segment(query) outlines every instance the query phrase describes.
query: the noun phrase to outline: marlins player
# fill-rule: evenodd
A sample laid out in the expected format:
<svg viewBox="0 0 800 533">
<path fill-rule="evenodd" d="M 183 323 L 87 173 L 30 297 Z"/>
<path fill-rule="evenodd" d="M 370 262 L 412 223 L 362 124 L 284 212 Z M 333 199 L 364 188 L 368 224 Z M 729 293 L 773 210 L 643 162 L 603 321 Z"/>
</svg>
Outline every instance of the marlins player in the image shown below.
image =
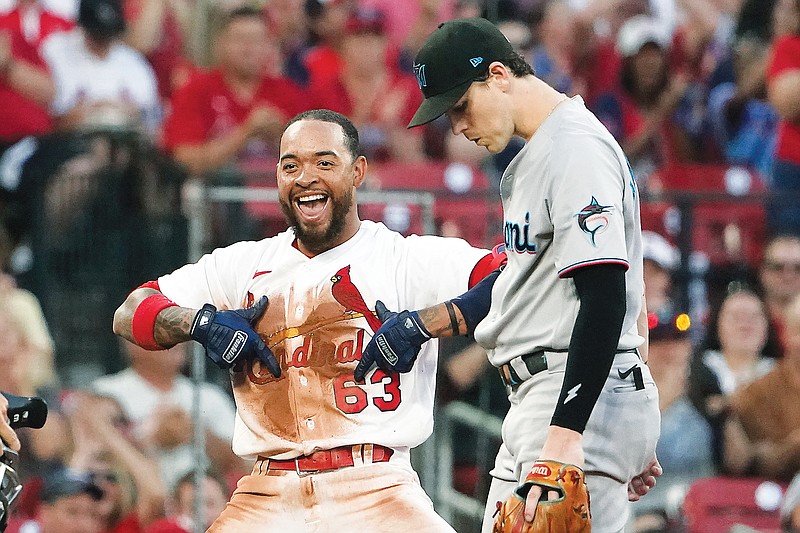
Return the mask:
<svg viewBox="0 0 800 533">
<path fill-rule="evenodd" d="M 555 495 L 533 482 L 544 469 L 531 467 L 539 461 L 577 465 L 584 469 L 591 499 L 591 530 L 598 533 L 621 532 L 627 519 L 627 501 L 645 493 L 661 472 L 654 456 L 660 421 L 657 390 L 639 349 L 644 340 L 639 334 L 643 307 L 642 250 L 637 186 L 620 146 L 578 97 L 569 99 L 539 79 L 495 26 L 483 19 L 463 19 L 444 23 L 429 38 L 416 57 L 415 69 L 425 99 L 409 126 L 422 125 L 446 113 L 454 131 L 495 153 L 503 150 L 516 133 L 527 143 L 507 168 L 500 183 L 508 267 L 486 279 L 473 290 L 445 304 L 407 313 L 433 336 L 473 333 L 507 383 L 511 405 L 503 425 L 503 442 L 494 466 L 483 531 L 492 531 L 496 502 L 509 499 L 516 487 L 525 502 L 525 522 L 533 522 L 540 496 L 551 500 Z M 384 368 L 398 354 L 414 354 L 417 337 L 405 334 L 405 324 L 387 321 L 366 349 L 357 375 L 374 361 Z"/>
<path fill-rule="evenodd" d="M 243 477 L 224 512 L 209 531 L 230 533 L 382 531 L 399 533 L 453 531 L 434 511 L 409 463 L 409 450 L 431 434 L 437 350 L 433 344 L 425 347 L 410 373 L 375 371 L 363 382 L 354 381 L 353 371 L 384 314 L 381 307 L 376 316 L 367 303 L 381 299 L 393 307 L 420 307 L 460 294 L 495 268 L 499 255 L 470 247 L 464 240 L 427 236 L 405 238 L 377 223 L 358 220 L 354 191 L 364 179 L 367 163 L 359 154 L 358 133 L 348 118 L 324 109 L 301 113 L 290 122 L 282 136 L 277 176 L 281 206 L 294 229 L 257 242 L 241 242 L 215 252 L 133 291 L 114 316 L 114 331 L 144 347 L 158 349 L 191 339 L 199 340 L 217 365 L 230 368 L 237 411 L 232 449 L 240 456 L 256 459 L 253 474 Z"/>
</svg>

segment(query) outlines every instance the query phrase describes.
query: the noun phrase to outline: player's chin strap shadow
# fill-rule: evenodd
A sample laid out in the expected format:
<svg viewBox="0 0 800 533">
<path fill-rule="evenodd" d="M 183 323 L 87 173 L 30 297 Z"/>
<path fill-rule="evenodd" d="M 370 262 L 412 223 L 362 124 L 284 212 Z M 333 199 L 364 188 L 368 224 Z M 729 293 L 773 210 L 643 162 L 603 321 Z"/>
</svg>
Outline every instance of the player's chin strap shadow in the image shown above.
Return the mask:
<svg viewBox="0 0 800 533">
<path fill-rule="evenodd" d="M 10 512 L 10 508 L 21 492 L 22 488 L 19 475 L 16 470 L 19 459 L 18 453 L 8 447 L 3 442 L 3 454 L 0 458 L 0 532 L 5 531 L 8 524 L 8 519 Z"/>
</svg>

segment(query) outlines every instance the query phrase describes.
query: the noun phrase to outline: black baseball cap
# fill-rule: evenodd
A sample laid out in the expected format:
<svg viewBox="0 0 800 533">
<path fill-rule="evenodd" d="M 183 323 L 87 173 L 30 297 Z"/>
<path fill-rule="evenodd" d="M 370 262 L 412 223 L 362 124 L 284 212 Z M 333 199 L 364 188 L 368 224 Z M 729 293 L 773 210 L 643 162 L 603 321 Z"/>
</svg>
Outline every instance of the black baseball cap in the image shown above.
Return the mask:
<svg viewBox="0 0 800 533">
<path fill-rule="evenodd" d="M 408 125 L 409 128 L 426 124 L 434 120 L 446 112 L 465 94 L 472 82 L 484 76 L 489 65 L 494 61 L 506 61 L 511 57 L 514 50 L 509 41 L 495 25 L 483 18 L 471 18 L 467 19 L 457 19 L 443 23 L 429 37 L 416 56 L 414 64 L 414 73 L 425 98 Z"/>
<path fill-rule="evenodd" d="M 58 469 L 45 477 L 40 494 L 40 500 L 47 503 L 53 503 L 62 498 L 84 493 L 88 494 L 95 500 L 100 500 L 104 494 L 102 488 L 94 482 L 92 478 L 88 474 L 69 469 Z"/>
<path fill-rule="evenodd" d="M 78 19 L 78 24 L 91 34 L 98 37 L 108 38 L 112 38 L 122 34 L 125 30 L 126 26 L 122 4 L 121 0 L 80 0 Z"/>
</svg>

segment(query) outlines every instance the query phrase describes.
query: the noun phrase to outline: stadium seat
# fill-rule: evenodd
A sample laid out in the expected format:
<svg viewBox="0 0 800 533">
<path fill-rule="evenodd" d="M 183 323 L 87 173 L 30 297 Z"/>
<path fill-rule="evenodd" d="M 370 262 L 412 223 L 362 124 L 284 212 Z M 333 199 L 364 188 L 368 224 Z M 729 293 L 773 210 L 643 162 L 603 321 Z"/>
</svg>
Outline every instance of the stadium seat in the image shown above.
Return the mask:
<svg viewBox="0 0 800 533">
<path fill-rule="evenodd" d="M 761 195 L 766 189 L 763 179 L 754 171 L 741 167 L 730 167 L 722 165 L 673 165 L 661 169 L 651 177 L 656 195 L 663 194 L 658 200 L 642 203 L 642 229 L 651 229 L 665 235 L 676 237 L 682 223 L 686 223 L 679 214 L 677 194 L 692 193 L 698 196 L 685 199 L 692 202 L 691 217 L 693 249 L 705 253 L 712 264 L 725 264 L 743 258 L 754 267 L 759 263 L 766 232 L 766 213 Z"/>
<path fill-rule="evenodd" d="M 379 189 L 417 190 L 461 194 L 471 193 L 488 190 L 489 182 L 487 177 L 481 170 L 458 163 L 436 162 L 406 163 L 392 162 L 379 163 L 368 167 L 368 186 Z"/>
<path fill-rule="evenodd" d="M 762 533 L 777 533 L 781 531 L 779 512 L 786 486 L 760 478 L 737 478 L 717 476 L 697 479 L 690 487 L 684 500 L 683 510 L 686 520 L 686 533 L 727 533 L 733 525 L 740 524 L 753 528 Z"/>
</svg>

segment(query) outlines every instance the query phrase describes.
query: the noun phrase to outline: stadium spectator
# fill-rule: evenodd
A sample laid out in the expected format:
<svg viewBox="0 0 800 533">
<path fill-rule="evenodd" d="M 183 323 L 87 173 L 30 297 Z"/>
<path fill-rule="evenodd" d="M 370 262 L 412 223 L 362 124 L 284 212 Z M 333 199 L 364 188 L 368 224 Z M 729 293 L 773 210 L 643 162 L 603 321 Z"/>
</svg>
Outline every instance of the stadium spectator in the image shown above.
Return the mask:
<svg viewBox="0 0 800 533">
<path fill-rule="evenodd" d="M 103 529 L 109 533 L 138 533 L 152 522 L 164 516 L 164 508 L 166 493 L 157 464 L 141 452 L 128 435 L 129 424 L 118 402 L 108 397 L 103 397 L 80 391 L 71 391 L 65 401 L 65 409 L 68 414 L 74 449 L 69 464 L 72 469 L 86 473 L 103 491 L 103 497 L 99 500 L 98 512 L 103 523 Z"/>
<path fill-rule="evenodd" d="M 718 145 L 728 164 L 747 166 L 756 170 L 767 179 L 772 171 L 778 119 L 776 112 L 766 100 L 766 68 L 768 57 L 768 44 L 754 39 L 742 38 L 736 42 L 733 53 L 733 61 L 735 81 L 721 83 L 712 89 L 708 101 L 708 116 Z"/>
<path fill-rule="evenodd" d="M 151 352 L 122 340 L 131 366 L 115 374 L 98 378 L 91 386 L 96 393 L 113 398 L 121 405 L 127 418 L 131 421 L 133 435 L 147 453 L 157 461 L 165 484 L 170 489 L 184 473 L 193 469 L 195 462 L 191 444 L 193 423 L 191 415 L 193 402 L 193 383 L 179 372 L 186 362 L 187 345 L 179 345 L 165 352 Z M 201 390 L 202 423 L 206 434 L 206 450 L 212 465 L 223 472 L 246 472 L 243 463 L 232 453 L 230 441 L 233 435 L 234 406 L 232 400 L 219 387 L 204 383 Z"/>
<path fill-rule="evenodd" d="M 681 72 L 671 72 L 668 59 L 670 45 L 669 36 L 655 21 L 645 16 L 637 16 L 626 21 L 620 29 L 617 41 L 618 52 L 623 56 L 619 88 L 598 97 L 594 105 L 594 112 L 620 143 L 628 157 L 642 189 L 647 190 L 647 179 L 653 171 L 668 163 L 691 161 L 695 158 L 694 141 L 698 124 L 694 109 L 698 102 L 694 100 L 697 95 L 691 86 L 689 78 Z"/>
<path fill-rule="evenodd" d="M 10 11 L 0 14 L 0 103 L 0 155 L 10 146 L 26 136 L 47 134 L 53 127 L 48 111 L 54 92 L 54 86 L 40 52 L 43 41 L 51 34 L 71 29 L 74 24 L 46 10 L 37 0 L 19 0 Z"/>
<path fill-rule="evenodd" d="M 691 403 L 687 395 L 689 364 L 692 352 L 691 333 L 691 321 L 687 313 L 674 313 L 657 316 L 649 321 L 649 335 L 648 365 L 659 389 L 659 402 L 661 414 L 661 433 L 657 449 L 657 456 L 664 470 L 656 485 L 646 497 L 633 504 L 633 512 L 636 516 L 634 531 L 661 531 L 677 520 L 676 511 L 683 495 L 693 480 L 712 473 L 714 469 L 712 457 L 712 434 L 710 425 Z"/>
<path fill-rule="evenodd" d="M 779 338 L 781 345 L 785 345 L 785 318 L 786 310 L 791 302 L 800 292 L 800 236 L 785 234 L 780 234 L 773 237 L 766 243 L 758 275 L 764 299 L 768 309 L 770 318 Z"/>
<path fill-rule="evenodd" d="M 275 55 L 283 60 L 271 61 L 270 67 L 274 68 L 273 74 L 278 75 L 283 74 L 304 87 L 308 82 L 307 73 L 302 59 L 308 49 L 310 32 L 306 6 L 307 2 L 303 0 L 272 0 L 265 3 L 263 10 L 269 33 L 275 36 Z"/>
<path fill-rule="evenodd" d="M 194 525 L 194 478 L 190 473 L 180 479 L 175 487 L 168 517 L 156 522 L 146 529 L 143 533 L 191 533 L 197 529 Z M 202 484 L 204 524 L 199 528 L 205 530 L 210 526 L 223 510 L 229 497 L 228 490 L 223 481 L 216 474 L 207 473 L 204 478 Z"/>
<path fill-rule="evenodd" d="M 389 42 L 386 34 L 384 16 L 381 12 L 360 10 L 349 19 L 341 45 L 342 70 L 339 75 L 326 81 L 313 81 L 309 89 L 311 99 L 316 107 L 329 109 L 347 115 L 359 129 L 363 149 L 370 160 L 418 161 L 423 159 L 422 132 L 406 129 L 407 125 L 421 100 L 417 83 L 413 76 L 398 71 L 389 57 Z"/>
<path fill-rule="evenodd" d="M 668 319 L 674 312 L 672 298 L 673 281 L 672 276 L 680 264 L 680 255 L 677 249 L 659 234 L 651 231 L 642 231 L 642 237 L 644 268 L 645 292 L 648 313 L 662 319 Z"/>
<path fill-rule="evenodd" d="M 99 512 L 99 503 L 103 496 L 103 491 L 87 474 L 66 469 L 56 469 L 47 474 L 39 496 L 40 503 L 36 519 L 11 522 L 6 533 L 103 533 L 103 527 Z"/>
<path fill-rule="evenodd" d="M 224 19 L 215 46 L 217 67 L 207 72 L 196 72 L 185 85 L 173 95 L 171 112 L 166 121 L 164 134 L 166 149 L 194 175 L 203 175 L 229 165 L 262 164 L 272 162 L 277 155 L 277 142 L 285 121 L 304 107 L 302 90 L 286 78 L 264 75 L 268 65 L 270 37 L 261 11 L 247 7 L 233 9 Z"/>
<path fill-rule="evenodd" d="M 530 63 L 537 75 L 547 82 L 557 90 L 570 96 L 578 94 L 584 95 L 586 91 L 585 81 L 576 76 L 574 65 L 574 61 L 579 44 L 576 42 L 578 21 L 567 0 L 553 0 L 543 4 L 543 15 L 538 27 L 538 42 L 533 49 Z"/>
<path fill-rule="evenodd" d="M 145 56 L 152 67 L 156 77 L 159 93 L 163 101 L 167 102 L 173 91 L 185 83 L 191 71 L 189 48 L 192 37 L 193 10 L 197 8 L 193 0 L 124 0 L 125 13 L 128 24 L 125 40 L 133 48 Z"/>
<path fill-rule="evenodd" d="M 800 232 L 800 159 L 800 0 L 778 0 L 773 15 L 775 35 L 771 57 L 767 72 L 768 99 L 776 110 L 780 118 L 774 170 L 772 177 L 772 187 L 777 196 L 790 198 L 788 202 L 778 202 L 770 209 L 773 231 L 790 231 L 796 233 Z"/>
<path fill-rule="evenodd" d="M 736 282 L 732 282 L 728 293 L 710 318 L 702 350 L 696 354 L 690 366 L 688 395 L 695 407 L 708 420 L 712 427 L 714 459 L 717 468 L 723 471 L 724 430 L 732 394 L 743 386 L 764 375 L 771 370 L 775 362 L 774 356 L 778 349 L 777 340 L 771 332 L 766 306 L 759 296 L 750 289 Z"/>
<path fill-rule="evenodd" d="M 137 129 L 143 126 L 146 131 L 154 134 L 160 122 L 160 105 L 155 77 L 151 68 L 143 56 L 122 42 L 121 38 L 126 28 L 120 0 L 81 0 L 77 28 L 69 32 L 53 34 L 43 45 L 42 54 L 53 77 L 55 92 L 50 112 L 56 117 L 58 127 L 66 131 L 109 126 Z"/>
<path fill-rule="evenodd" d="M 50 406 L 50 412 L 43 429 L 34 430 L 19 429 L 18 433 L 23 443 L 21 455 L 21 471 L 24 477 L 31 477 L 40 475 L 54 464 L 62 464 L 69 446 L 66 422 L 59 412 L 58 401 L 60 386 L 54 363 L 54 348 L 52 339 L 39 302 L 31 292 L 17 288 L 7 288 L 0 293 L 0 380 L 3 391 L 23 396 L 38 396 L 44 398 Z M 34 511 L 29 507 L 24 509 L 22 513 Z"/>
<path fill-rule="evenodd" d="M 737 391 L 731 399 L 731 416 L 726 429 L 726 446 L 725 453 L 726 471 L 739 475 L 751 475 L 789 481 L 800 469 L 800 363 L 800 297 L 795 297 L 786 310 L 786 349 L 783 356 L 772 371 Z"/>
<path fill-rule="evenodd" d="M 354 0 L 308 0 L 306 4 L 306 12 L 309 22 L 310 33 L 309 48 L 304 55 L 303 62 L 306 72 L 303 82 L 307 86 L 311 84 L 323 83 L 338 76 L 342 67 L 342 60 L 340 54 L 341 42 L 345 33 L 345 29 L 355 4 Z"/>
</svg>

